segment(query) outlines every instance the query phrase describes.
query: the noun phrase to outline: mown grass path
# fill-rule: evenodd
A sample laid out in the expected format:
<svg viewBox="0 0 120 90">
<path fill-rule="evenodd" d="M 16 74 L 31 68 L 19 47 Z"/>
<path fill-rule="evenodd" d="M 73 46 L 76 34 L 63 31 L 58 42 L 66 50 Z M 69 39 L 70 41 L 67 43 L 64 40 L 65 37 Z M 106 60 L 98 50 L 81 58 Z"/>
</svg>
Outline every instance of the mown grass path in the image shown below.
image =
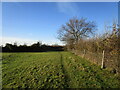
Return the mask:
<svg viewBox="0 0 120 90">
<path fill-rule="evenodd" d="M 3 88 L 116 88 L 120 87 L 118 79 L 119 79 L 119 76 L 115 74 L 110 73 L 110 71 L 106 69 L 102 70 L 99 68 L 101 67 L 91 63 L 90 62 L 69 52 L 45 52 L 41 53 L 3 53 L 2 66 L 2 80 Z"/>
</svg>

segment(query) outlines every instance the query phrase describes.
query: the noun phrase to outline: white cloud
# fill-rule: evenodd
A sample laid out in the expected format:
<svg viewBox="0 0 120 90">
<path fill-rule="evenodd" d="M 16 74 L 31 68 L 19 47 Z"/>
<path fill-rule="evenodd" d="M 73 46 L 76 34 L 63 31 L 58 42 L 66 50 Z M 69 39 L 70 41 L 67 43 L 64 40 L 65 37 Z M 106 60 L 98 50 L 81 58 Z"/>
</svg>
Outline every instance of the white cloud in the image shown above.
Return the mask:
<svg viewBox="0 0 120 90">
<path fill-rule="evenodd" d="M 54 44 L 65 45 L 63 43 L 59 41 L 54 39 L 55 40 L 44 40 L 46 41 L 42 42 L 43 44 L 54 45 Z"/>
<path fill-rule="evenodd" d="M 8 43 L 14 44 L 16 41 L 18 45 L 22 45 L 25 44 L 30 45 L 38 41 L 39 40 L 34 40 L 22 38 L 10 37 L 1 37 L 0 40 L 1 38 L 0 43 L 2 45 L 6 45 L 4 44 Z"/>
<path fill-rule="evenodd" d="M 57 2 L 57 6 L 60 12 L 70 15 L 77 15 L 78 17 L 79 12 L 79 8 L 78 7 L 75 3 L 67 2 Z"/>
<path fill-rule="evenodd" d="M 43 43 L 42 44 L 54 45 L 55 44 L 63 45 L 63 43 L 57 40 L 44 40 L 46 41 L 39 40 L 35 40 L 23 38 L 9 37 L 0 37 L 0 45 L 6 46 L 5 45 L 6 43 L 15 44 L 13 43 L 17 42 L 17 45 L 24 45 L 25 44 L 30 45 L 39 41 Z"/>
</svg>

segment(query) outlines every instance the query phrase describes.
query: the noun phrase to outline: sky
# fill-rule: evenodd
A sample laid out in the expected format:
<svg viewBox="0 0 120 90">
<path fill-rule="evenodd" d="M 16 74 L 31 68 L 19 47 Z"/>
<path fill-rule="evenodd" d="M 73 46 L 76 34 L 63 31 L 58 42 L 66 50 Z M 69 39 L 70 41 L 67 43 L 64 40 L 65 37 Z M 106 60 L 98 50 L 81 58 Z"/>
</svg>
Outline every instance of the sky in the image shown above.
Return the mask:
<svg viewBox="0 0 120 90">
<path fill-rule="evenodd" d="M 6 43 L 12 43 L 16 42 L 19 44 L 23 44 L 25 43 L 29 45 L 35 42 L 40 41 L 43 43 L 48 44 L 58 44 L 62 45 L 63 43 L 58 40 L 57 37 L 57 32 L 60 28 L 62 24 L 63 25 L 71 18 L 76 17 L 80 18 L 82 17 L 87 18 L 88 21 L 92 21 L 96 22 L 97 28 L 99 29 L 95 32 L 99 33 L 103 33 L 104 31 L 104 26 L 105 24 L 110 25 L 112 25 L 113 20 L 119 19 L 118 18 L 118 3 L 116 2 L 72 2 L 3 2 L 2 5 L 2 37 L 2 42 L 0 42 L 4 45 Z"/>
</svg>

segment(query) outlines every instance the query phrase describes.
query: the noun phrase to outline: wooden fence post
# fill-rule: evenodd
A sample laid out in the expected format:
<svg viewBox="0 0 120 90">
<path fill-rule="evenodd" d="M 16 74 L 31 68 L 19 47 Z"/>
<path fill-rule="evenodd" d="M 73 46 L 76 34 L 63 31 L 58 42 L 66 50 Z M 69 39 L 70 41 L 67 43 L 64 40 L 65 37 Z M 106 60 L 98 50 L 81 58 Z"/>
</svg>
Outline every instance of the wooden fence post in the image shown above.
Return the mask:
<svg viewBox="0 0 120 90">
<path fill-rule="evenodd" d="M 101 67 L 103 70 L 104 66 L 104 51 L 103 49 L 102 58 L 102 63 Z"/>
<path fill-rule="evenodd" d="M 85 56 L 85 50 L 84 48 L 83 57 L 84 59 Z"/>
</svg>

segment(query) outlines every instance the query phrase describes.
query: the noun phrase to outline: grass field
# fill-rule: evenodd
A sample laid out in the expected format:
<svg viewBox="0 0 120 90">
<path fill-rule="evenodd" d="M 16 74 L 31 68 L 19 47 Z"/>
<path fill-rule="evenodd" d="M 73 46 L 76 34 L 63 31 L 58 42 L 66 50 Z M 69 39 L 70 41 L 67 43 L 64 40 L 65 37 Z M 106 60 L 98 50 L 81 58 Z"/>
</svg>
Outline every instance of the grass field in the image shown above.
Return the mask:
<svg viewBox="0 0 120 90">
<path fill-rule="evenodd" d="M 110 71 L 106 69 L 102 70 L 101 71 L 100 66 L 95 65 L 86 60 L 79 57 L 69 52 L 44 52 L 42 53 L 3 53 L 2 66 L 2 80 L 3 88 L 105 88 L 116 88 L 120 87 L 119 85 L 118 76 L 115 74 L 110 73 Z"/>
</svg>

